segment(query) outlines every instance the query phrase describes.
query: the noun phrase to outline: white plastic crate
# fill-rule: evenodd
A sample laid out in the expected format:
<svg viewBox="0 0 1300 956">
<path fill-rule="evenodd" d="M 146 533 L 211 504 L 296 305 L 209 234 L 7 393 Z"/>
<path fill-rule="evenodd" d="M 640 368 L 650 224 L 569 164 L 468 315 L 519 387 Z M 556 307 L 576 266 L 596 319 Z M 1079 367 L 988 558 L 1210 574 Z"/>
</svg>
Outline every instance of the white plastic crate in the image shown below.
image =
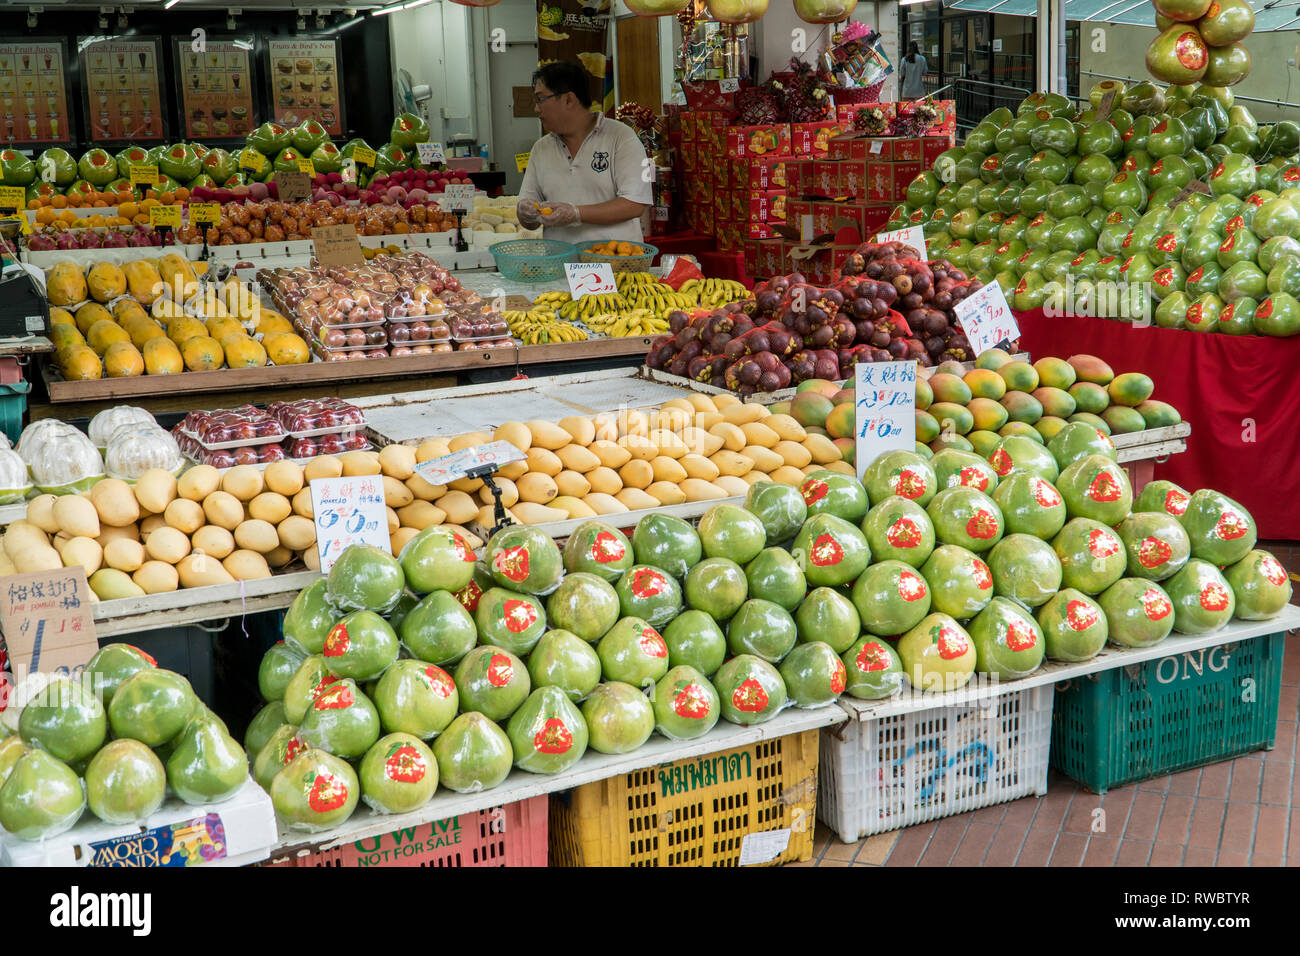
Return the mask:
<svg viewBox="0 0 1300 956">
<path fill-rule="evenodd" d="M 853 719 L 838 727 L 821 731 L 822 765 L 817 806 L 818 817 L 849 844 L 863 837 L 1035 794 L 1046 793 L 1054 687 L 1047 685 L 1004 694 L 981 701 L 879 718 Z"/>
</svg>

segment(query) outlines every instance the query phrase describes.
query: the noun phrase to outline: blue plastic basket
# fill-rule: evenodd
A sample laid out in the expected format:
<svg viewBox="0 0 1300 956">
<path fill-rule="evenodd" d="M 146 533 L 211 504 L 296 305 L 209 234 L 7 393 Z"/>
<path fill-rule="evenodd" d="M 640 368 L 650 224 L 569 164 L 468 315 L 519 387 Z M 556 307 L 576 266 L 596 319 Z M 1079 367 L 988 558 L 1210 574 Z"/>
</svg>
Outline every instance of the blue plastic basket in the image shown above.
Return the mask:
<svg viewBox="0 0 1300 956">
<path fill-rule="evenodd" d="M 559 281 L 565 278 L 565 263 L 576 261 L 577 249 L 573 244 L 557 240 L 539 239 L 517 239 L 496 243 L 489 247 L 489 252 L 493 255 L 498 271 L 507 279 L 519 282 Z"/>
</svg>

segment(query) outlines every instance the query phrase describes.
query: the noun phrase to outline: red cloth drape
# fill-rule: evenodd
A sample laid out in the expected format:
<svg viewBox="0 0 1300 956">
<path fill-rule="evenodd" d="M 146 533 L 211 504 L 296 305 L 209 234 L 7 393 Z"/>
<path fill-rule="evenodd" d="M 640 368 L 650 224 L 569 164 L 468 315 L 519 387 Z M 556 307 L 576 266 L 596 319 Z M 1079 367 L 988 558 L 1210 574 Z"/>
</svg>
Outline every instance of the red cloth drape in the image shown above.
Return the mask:
<svg viewBox="0 0 1300 956">
<path fill-rule="evenodd" d="M 1174 481 L 1191 491 L 1204 487 L 1215 488 L 1244 505 L 1254 515 L 1261 538 L 1300 540 L 1300 428 L 1296 427 L 1300 404 L 1300 337 L 1287 339 L 1134 327 L 1121 322 L 1087 317 L 1050 317 L 1038 310 L 1016 314 L 1022 332 L 1020 346 L 1035 358 L 1088 353 L 1104 359 L 1116 372 L 1141 371 L 1156 382 L 1153 398 L 1173 404 L 1192 428 L 1187 450 L 1155 466 L 1155 477 Z"/>
</svg>

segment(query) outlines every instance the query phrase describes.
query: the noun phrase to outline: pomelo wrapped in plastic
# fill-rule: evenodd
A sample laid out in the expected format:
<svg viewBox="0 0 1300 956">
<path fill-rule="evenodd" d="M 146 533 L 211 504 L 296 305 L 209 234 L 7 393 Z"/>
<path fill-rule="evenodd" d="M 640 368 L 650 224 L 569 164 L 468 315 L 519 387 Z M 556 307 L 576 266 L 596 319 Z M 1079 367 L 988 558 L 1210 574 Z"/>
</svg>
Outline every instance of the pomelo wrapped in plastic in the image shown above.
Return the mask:
<svg viewBox="0 0 1300 956">
<path fill-rule="evenodd" d="M 525 526 L 511 525 L 497 532 L 488 543 L 485 558 L 491 574 L 499 587 L 533 595 L 547 595 L 558 586 L 565 570 L 560 551 L 553 539 L 542 531 Z"/>
<path fill-rule="evenodd" d="M 372 545 L 354 544 L 344 549 L 327 575 L 328 585 L 326 595 L 329 601 L 342 611 L 367 610 L 382 614 L 391 610 L 401 598 L 405 589 L 405 577 L 402 567 L 392 555 Z"/>
<path fill-rule="evenodd" d="M 512 716 L 507 727 L 516 766 L 531 773 L 554 774 L 567 770 L 580 759 L 588 744 L 588 731 L 581 714 L 560 687 L 537 687 Z"/>
<path fill-rule="evenodd" d="M 267 704 L 256 714 L 247 727 L 243 741 L 244 748 L 250 759 L 254 759 L 279 727 L 287 725 L 282 701 L 277 700 Z"/>
<path fill-rule="evenodd" d="M 248 778 L 248 762 L 244 750 L 228 733 L 224 725 L 219 719 L 204 713 L 193 718 L 176 740 L 173 751 L 167 761 L 167 781 L 172 790 L 189 805 L 200 805 L 223 802 L 235 796 Z"/>
<path fill-rule="evenodd" d="M 33 486 L 28 473 L 27 465 L 15 450 L 5 447 L 0 449 L 0 504 L 12 504 L 23 501 L 31 491 Z"/>
<path fill-rule="evenodd" d="M 390 734 L 380 739 L 367 752 L 360 763 L 361 798 L 371 809 L 380 814 L 405 813 L 417 809 L 432 799 L 438 783 L 438 765 L 432 752 L 424 742 L 409 734 L 399 732 Z"/>
<path fill-rule="evenodd" d="M 98 699 L 79 681 L 56 677 L 24 704 L 19 720 L 19 733 L 28 745 L 39 746 L 58 759 L 71 763 L 87 759 L 103 745 L 107 730 L 107 720 L 104 708 Z"/>
<path fill-rule="evenodd" d="M 290 761 L 275 777 L 271 785 L 272 804 L 281 823 L 293 831 L 320 832 L 341 824 L 351 816 L 359 800 L 361 789 L 356 773 L 346 761 L 319 749 L 308 748 Z"/>
<path fill-rule="evenodd" d="M 712 730 L 720 716 L 720 704 L 718 694 L 712 683 L 695 668 L 688 665 L 680 665 L 671 669 L 654 686 L 651 700 L 659 733 L 673 740 L 694 739 Z"/>
<path fill-rule="evenodd" d="M 439 779 L 443 786 L 460 793 L 480 792 L 495 787 L 506 779 L 513 765 L 513 751 L 509 736 L 496 724 L 479 712 L 471 711 L 459 716 L 434 742 L 433 751 L 438 764 Z"/>
<path fill-rule="evenodd" d="M 138 479 L 145 471 L 156 468 L 176 473 L 183 469 L 185 462 L 174 437 L 158 425 L 130 424 L 119 427 L 111 436 L 105 450 L 105 458 L 108 475 L 131 481 Z"/>
<path fill-rule="evenodd" d="M 74 826 L 85 808 L 87 802 L 82 782 L 68 765 L 39 748 L 32 748 L 17 760 L 0 791 L 0 827 L 22 840 L 34 841 L 59 835 Z"/>
<path fill-rule="evenodd" d="M 86 672 L 92 681 L 91 686 L 102 690 L 104 706 L 108 706 L 121 683 L 138 671 L 157 668 L 157 662 L 152 656 L 132 645 L 124 643 L 112 643 L 101 647 L 86 665 Z"/>
<path fill-rule="evenodd" d="M 143 408 L 125 405 L 102 410 L 91 419 L 88 428 L 89 437 L 96 448 L 106 450 L 111 438 L 118 429 L 126 425 L 138 425 L 157 426 L 156 420 L 152 414 Z"/>
<path fill-rule="evenodd" d="M 41 493 L 74 494 L 87 490 L 104 476 L 104 462 L 99 452 L 84 433 L 69 425 L 52 420 L 41 420 L 28 428 L 21 437 L 17 450 L 29 468 L 33 483 Z M 52 424 L 37 429 L 47 421 Z"/>
<path fill-rule="evenodd" d="M 129 824 L 144 820 L 160 807 L 165 797 L 167 782 L 167 775 L 162 763 L 152 750 L 140 742 L 128 739 L 119 739 L 106 744 L 90 761 L 84 776 L 89 807 L 99 819 L 111 824 Z"/>
<path fill-rule="evenodd" d="M 773 665 L 754 655 L 740 654 L 723 664 L 712 680 L 719 695 L 722 717 L 729 722 L 744 725 L 760 723 L 770 719 L 786 706 L 788 697 L 784 681 L 779 672 Z"/>
<path fill-rule="evenodd" d="M 258 687 L 263 700 L 270 702 L 282 701 L 288 684 L 308 655 L 295 646 L 284 641 L 279 641 L 267 650 L 263 656 L 258 669 Z"/>
<path fill-rule="evenodd" d="M 327 599 L 328 579 L 323 577 L 313 582 L 296 596 L 286 612 L 283 624 L 283 631 L 286 642 L 300 648 L 308 654 L 320 654 L 329 631 L 342 615 Z"/>
<path fill-rule="evenodd" d="M 598 685 L 582 703 L 581 712 L 588 729 L 589 745 L 595 751 L 606 754 L 619 754 L 634 751 L 646 742 L 655 729 L 655 717 L 653 708 L 645 693 L 639 689 L 623 682 L 609 682 Z"/>
</svg>

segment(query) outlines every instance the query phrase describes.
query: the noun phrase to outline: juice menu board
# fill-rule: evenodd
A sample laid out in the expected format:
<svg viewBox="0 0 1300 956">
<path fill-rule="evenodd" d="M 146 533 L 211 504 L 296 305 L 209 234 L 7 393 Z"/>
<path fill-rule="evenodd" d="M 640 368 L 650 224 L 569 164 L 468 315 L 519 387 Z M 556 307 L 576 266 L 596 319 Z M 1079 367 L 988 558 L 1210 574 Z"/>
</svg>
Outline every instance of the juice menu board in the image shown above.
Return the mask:
<svg viewBox="0 0 1300 956">
<path fill-rule="evenodd" d="M 25 42 L 0 43 L 0 120 L 3 124 L 1 146 L 14 146 L 69 142 L 71 138 L 64 69 L 65 51 L 62 41 L 33 39 Z"/>
<path fill-rule="evenodd" d="M 336 41 L 312 39 L 267 40 L 270 65 L 271 100 L 274 105 L 274 122 L 291 128 L 308 119 L 315 119 L 333 136 L 343 135 L 341 103 L 341 78 L 338 71 Z"/>
<path fill-rule="evenodd" d="M 178 80 L 180 85 L 186 138 L 192 140 L 243 138 L 257 125 L 254 113 L 251 66 L 252 39 L 207 39 L 202 52 L 194 52 L 191 38 L 177 39 Z"/>
<path fill-rule="evenodd" d="M 161 44 L 158 38 L 111 39 L 93 42 L 81 37 L 79 42 L 83 81 L 86 92 L 89 138 L 94 142 L 129 142 L 164 141 L 163 108 L 159 80 Z"/>
</svg>

